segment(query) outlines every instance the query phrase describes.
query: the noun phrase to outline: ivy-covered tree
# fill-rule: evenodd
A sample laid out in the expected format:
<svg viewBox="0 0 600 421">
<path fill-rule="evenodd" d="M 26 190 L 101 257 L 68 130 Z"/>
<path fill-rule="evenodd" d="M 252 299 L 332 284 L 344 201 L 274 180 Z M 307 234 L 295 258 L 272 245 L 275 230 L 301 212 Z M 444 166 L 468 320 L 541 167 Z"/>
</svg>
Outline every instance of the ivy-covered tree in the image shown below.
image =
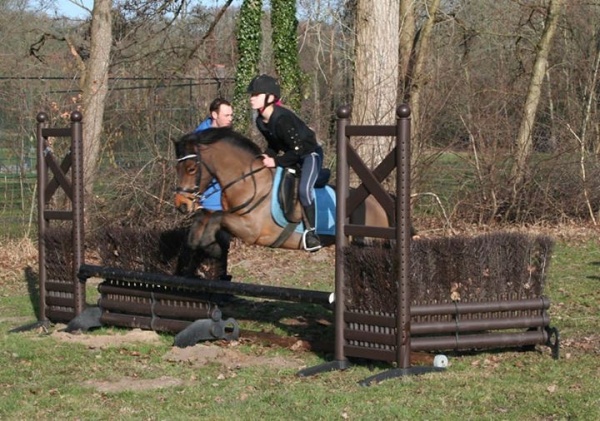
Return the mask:
<svg viewBox="0 0 600 421">
<path fill-rule="evenodd" d="M 294 109 L 299 109 L 302 97 L 302 76 L 299 63 L 299 59 L 297 37 L 297 30 L 298 22 L 296 16 L 296 0 L 271 0 L 271 10 L 272 42 L 274 61 L 276 70 L 279 76 L 283 95 L 287 104 Z"/>
<path fill-rule="evenodd" d="M 262 15 L 262 0 L 244 0 L 241 7 L 239 17 L 236 34 L 238 49 L 238 60 L 235 77 L 236 83 L 233 100 L 235 111 L 235 117 L 234 124 L 237 130 L 244 131 L 249 127 L 249 109 L 246 89 L 253 77 L 257 74 L 261 51 L 262 35 L 261 19 Z"/>
</svg>

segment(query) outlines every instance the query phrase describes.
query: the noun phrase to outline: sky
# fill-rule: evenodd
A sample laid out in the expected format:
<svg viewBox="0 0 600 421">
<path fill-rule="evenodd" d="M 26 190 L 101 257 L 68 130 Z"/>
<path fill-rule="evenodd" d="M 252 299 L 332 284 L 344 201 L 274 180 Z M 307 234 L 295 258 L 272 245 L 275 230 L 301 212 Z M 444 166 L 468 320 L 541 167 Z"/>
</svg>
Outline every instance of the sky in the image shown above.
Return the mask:
<svg viewBox="0 0 600 421">
<path fill-rule="evenodd" d="M 63 15 L 72 18 L 84 18 L 89 16 L 89 13 L 69 0 L 56 0 L 56 9 L 59 15 Z M 73 0 L 76 2 L 82 4 L 91 10 L 93 6 L 93 0 Z"/>
<path fill-rule="evenodd" d="M 89 16 L 88 12 L 75 4 L 73 2 L 82 4 L 91 10 L 93 6 L 93 0 L 56 0 L 56 9 L 59 15 L 63 15 L 72 18 L 84 18 Z M 224 4 L 224 0 L 199 0 L 199 2 L 209 6 L 216 6 L 220 7 Z M 234 1 L 232 5 L 239 5 L 240 1 Z"/>
</svg>

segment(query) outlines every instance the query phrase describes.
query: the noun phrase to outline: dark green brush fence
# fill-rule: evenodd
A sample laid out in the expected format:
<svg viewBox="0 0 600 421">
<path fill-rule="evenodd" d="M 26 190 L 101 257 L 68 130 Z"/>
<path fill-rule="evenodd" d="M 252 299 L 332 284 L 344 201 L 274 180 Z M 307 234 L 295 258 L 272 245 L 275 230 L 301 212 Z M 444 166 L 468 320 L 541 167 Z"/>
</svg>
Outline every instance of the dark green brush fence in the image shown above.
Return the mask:
<svg viewBox="0 0 600 421">
<path fill-rule="evenodd" d="M 188 226 L 183 226 L 165 230 L 142 227 L 138 228 L 113 226 L 104 229 L 92 235 L 87 242 L 91 250 L 97 250 L 100 265 L 114 267 L 121 269 L 174 275 L 178 274 L 208 279 L 216 276 L 215 271 L 216 260 L 205 255 L 201 252 L 190 249 L 187 245 Z"/>
<path fill-rule="evenodd" d="M 218 278 L 217 261 L 187 246 L 188 226 L 182 226 L 166 230 L 147 228 L 121 227 L 117 226 L 104 229 L 96 234 L 90 239 L 98 253 L 100 265 L 130 271 L 192 277 L 197 278 L 199 283 L 206 279 L 214 279 Z M 101 321 L 105 324 L 170 332 L 179 332 L 195 320 L 211 318 L 216 314 L 220 314 L 215 304 L 209 301 L 207 294 L 192 293 L 189 289 L 121 279 L 107 279 L 99 285 L 100 298 L 98 304 L 102 311 Z"/>
<path fill-rule="evenodd" d="M 464 301 L 474 301 L 538 297 L 542 295 L 553 246 L 553 240 L 546 236 L 538 236 L 515 233 L 496 233 L 472 237 L 462 236 L 446 238 L 422 239 L 411 242 L 409 287 L 412 303 Z M 391 313 L 396 312 L 397 298 L 397 287 L 396 283 L 398 267 L 395 246 L 392 242 L 381 242 L 368 246 L 349 246 L 345 249 L 346 299 L 346 308 L 358 310 L 374 310 Z"/>
<path fill-rule="evenodd" d="M 211 279 L 217 269 L 217 260 L 205 255 L 201 252 L 190 249 L 187 245 L 188 226 L 182 226 L 165 230 L 149 228 L 139 228 L 112 226 L 87 235 L 85 239 L 85 247 L 86 261 L 96 264 L 130 270 L 174 275 L 186 271 L 185 275 L 192 275 L 202 278 Z M 46 267 L 48 278 L 62 282 L 66 281 L 72 283 L 73 247 L 72 233 L 70 227 L 63 227 L 57 224 L 53 228 L 48 228 L 44 236 L 46 247 Z"/>
<path fill-rule="evenodd" d="M 473 237 L 465 236 L 416 240 L 411 242 L 408 286 L 410 293 L 412 350 L 468 349 L 528 345 L 547 342 L 548 313 L 549 301 L 542 295 L 553 246 L 553 240 L 547 236 L 516 233 L 492 233 Z M 351 245 L 344 249 L 345 297 L 348 351 L 352 355 L 370 358 L 376 349 L 374 359 L 392 360 L 396 342 L 396 324 L 399 301 L 397 280 L 398 266 L 397 253 L 394 242 L 383 241 L 369 245 Z"/>
<path fill-rule="evenodd" d="M 218 261 L 188 247 L 187 238 L 189 227 L 184 225 L 170 229 L 112 226 L 87 235 L 85 240 L 86 262 L 124 270 L 171 275 L 192 276 L 200 282 L 204 279 L 215 279 L 218 274 Z M 101 295 L 98 304 L 102 310 L 101 322 L 117 326 L 134 327 L 164 331 L 178 332 L 195 320 L 214 317 L 219 309 L 204 296 L 190 293 L 190 289 L 152 285 L 140 282 L 112 279 L 105 279 L 98 287 Z M 68 322 L 75 317 L 76 298 L 73 287 L 78 281 L 73 275 L 73 245 L 71 229 L 58 226 L 47 230 L 44 240 L 46 244 L 46 315 L 52 322 Z"/>
</svg>

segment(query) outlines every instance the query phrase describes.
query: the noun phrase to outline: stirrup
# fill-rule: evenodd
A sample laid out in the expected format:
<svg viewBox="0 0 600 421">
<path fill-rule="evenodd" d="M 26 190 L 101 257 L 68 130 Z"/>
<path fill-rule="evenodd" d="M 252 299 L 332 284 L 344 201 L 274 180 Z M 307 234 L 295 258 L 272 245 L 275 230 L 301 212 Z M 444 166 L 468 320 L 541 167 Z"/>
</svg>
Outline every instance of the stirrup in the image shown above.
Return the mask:
<svg viewBox="0 0 600 421">
<path fill-rule="evenodd" d="M 304 249 L 305 250 L 309 252 L 314 252 L 320 250 L 322 247 L 322 243 L 321 245 L 320 240 L 318 245 L 314 245 L 310 247 L 307 244 L 307 236 L 310 233 L 317 235 L 316 234 L 314 227 L 313 229 L 307 230 L 304 231 L 302 237 L 302 245 Z M 317 239 L 318 241 L 318 236 Z"/>
</svg>

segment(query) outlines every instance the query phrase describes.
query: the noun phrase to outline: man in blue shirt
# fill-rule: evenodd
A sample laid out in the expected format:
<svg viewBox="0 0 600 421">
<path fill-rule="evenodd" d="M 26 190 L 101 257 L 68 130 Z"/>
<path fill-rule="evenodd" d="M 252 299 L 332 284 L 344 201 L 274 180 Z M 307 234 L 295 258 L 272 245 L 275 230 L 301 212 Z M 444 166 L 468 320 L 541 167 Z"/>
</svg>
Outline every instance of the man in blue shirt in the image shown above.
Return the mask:
<svg viewBox="0 0 600 421">
<path fill-rule="evenodd" d="M 199 125 L 194 131 L 195 134 L 211 128 L 228 127 L 232 126 L 233 114 L 233 110 L 231 104 L 226 100 L 222 98 L 217 98 L 211 102 L 209 109 L 209 116 L 203 121 Z M 222 189 L 216 179 L 213 179 L 200 199 L 200 204 L 202 208 L 212 211 L 222 211 L 221 200 Z"/>
<path fill-rule="evenodd" d="M 223 211 L 221 202 L 222 190 L 217 180 L 213 178 L 199 200 L 200 208 L 195 214 L 188 238 L 188 244 L 193 252 L 191 256 L 193 267 L 191 265 L 194 277 L 198 266 L 192 261 L 197 261 L 198 256 L 195 252 L 201 252 L 200 256 L 207 256 L 218 261 L 218 267 L 209 270 L 213 273 L 203 275 L 215 276 L 221 280 L 231 280 L 231 276 L 227 272 L 227 262 L 231 239 L 231 234 L 225 229 L 221 227 L 221 222 Z M 228 127 L 232 125 L 233 113 L 231 104 L 223 98 L 217 98 L 210 104 L 208 117 L 193 131 L 198 133 L 211 128 Z M 211 294 L 215 300 L 218 294 Z M 185 261 L 182 266 L 187 268 Z M 191 257 L 183 257 L 182 259 L 189 259 Z"/>
</svg>

